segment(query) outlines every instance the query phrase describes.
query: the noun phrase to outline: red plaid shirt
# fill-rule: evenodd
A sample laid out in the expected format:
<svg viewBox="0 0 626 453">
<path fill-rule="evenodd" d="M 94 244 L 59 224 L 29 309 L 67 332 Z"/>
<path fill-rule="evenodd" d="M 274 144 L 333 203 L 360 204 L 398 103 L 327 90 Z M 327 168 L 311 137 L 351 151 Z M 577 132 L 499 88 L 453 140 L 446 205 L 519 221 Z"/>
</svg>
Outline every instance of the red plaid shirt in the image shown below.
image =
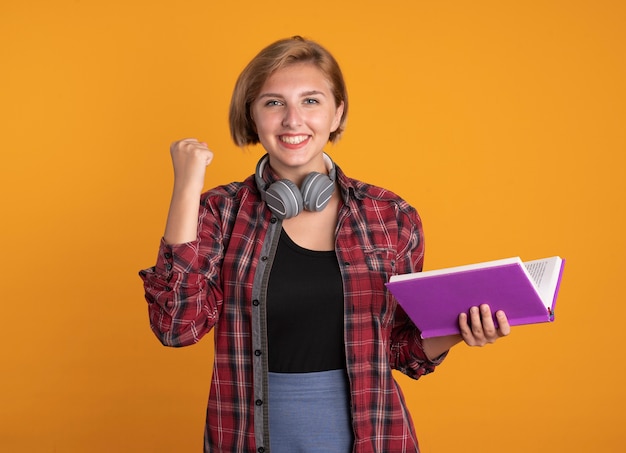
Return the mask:
<svg viewBox="0 0 626 453">
<path fill-rule="evenodd" d="M 163 344 L 176 347 L 193 344 L 214 328 L 215 354 L 205 433 L 205 452 L 269 452 L 267 381 L 265 302 L 267 282 L 282 223 L 274 217 L 262 201 L 252 176 L 245 181 L 218 187 L 205 193 L 201 201 L 197 241 L 178 245 L 167 245 L 162 241 L 155 267 L 141 271 L 148 303 L 151 328 Z M 445 355 L 434 362 L 427 359 L 423 351 L 419 332 L 385 288 L 384 283 L 394 274 L 420 271 L 423 263 L 423 239 L 420 219 L 416 211 L 393 193 L 349 178 L 338 167 L 337 176 L 343 200 L 336 231 L 336 252 L 343 280 L 345 299 L 345 352 L 351 392 L 351 406 L 355 453 L 378 452 L 418 452 L 418 442 L 401 390 L 393 378 L 391 370 L 396 369 L 415 379 L 434 370 Z"/>
</svg>

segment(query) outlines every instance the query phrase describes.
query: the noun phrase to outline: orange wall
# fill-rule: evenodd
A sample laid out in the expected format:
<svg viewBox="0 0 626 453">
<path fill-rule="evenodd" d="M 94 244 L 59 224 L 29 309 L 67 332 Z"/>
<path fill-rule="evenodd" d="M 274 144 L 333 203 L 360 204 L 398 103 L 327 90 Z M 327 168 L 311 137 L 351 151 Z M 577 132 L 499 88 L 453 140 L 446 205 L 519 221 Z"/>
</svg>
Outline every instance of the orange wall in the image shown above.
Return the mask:
<svg viewBox="0 0 626 453">
<path fill-rule="evenodd" d="M 485 349 L 456 348 L 438 372 L 414 383 L 400 377 L 425 452 L 519 452 L 624 451 L 625 355 L 621 344 L 626 308 L 623 289 L 626 174 L 626 45 L 625 8 L 623 1 L 365 1 L 269 2 L 167 1 L 5 0 L 0 7 L 0 114 L 3 259 L 0 263 L 2 328 L 0 371 L 0 452 L 200 452 L 212 352 L 210 339 L 188 349 L 164 349 L 150 333 L 137 270 L 152 264 L 163 228 L 172 178 L 167 146 L 174 139 L 193 135 L 207 141 L 217 153 L 206 186 L 242 179 L 252 172 L 261 150 L 240 151 L 230 143 L 226 120 L 230 92 L 240 69 L 265 43 L 297 33 L 317 39 L 337 54 L 349 84 L 352 110 L 345 138 L 330 153 L 350 175 L 396 190 L 418 208 L 426 225 L 427 269 L 517 255 L 527 260 L 558 254 L 568 259 L 555 324 L 514 328 L 513 336 Z"/>
</svg>

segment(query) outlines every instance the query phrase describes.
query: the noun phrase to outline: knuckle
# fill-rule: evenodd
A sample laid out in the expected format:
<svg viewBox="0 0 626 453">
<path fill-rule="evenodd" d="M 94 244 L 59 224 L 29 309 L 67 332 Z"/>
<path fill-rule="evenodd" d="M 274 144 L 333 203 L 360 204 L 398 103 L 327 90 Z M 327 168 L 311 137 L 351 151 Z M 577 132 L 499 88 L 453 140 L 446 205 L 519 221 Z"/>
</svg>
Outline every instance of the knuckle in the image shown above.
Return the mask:
<svg viewBox="0 0 626 453">
<path fill-rule="evenodd" d="M 475 336 L 482 336 L 484 333 L 482 329 L 483 328 L 478 327 L 474 327 L 473 326 L 472 331 Z"/>
<path fill-rule="evenodd" d="M 484 335 L 489 338 L 494 337 L 496 334 L 495 328 L 490 328 L 490 327 L 484 329 Z"/>
</svg>

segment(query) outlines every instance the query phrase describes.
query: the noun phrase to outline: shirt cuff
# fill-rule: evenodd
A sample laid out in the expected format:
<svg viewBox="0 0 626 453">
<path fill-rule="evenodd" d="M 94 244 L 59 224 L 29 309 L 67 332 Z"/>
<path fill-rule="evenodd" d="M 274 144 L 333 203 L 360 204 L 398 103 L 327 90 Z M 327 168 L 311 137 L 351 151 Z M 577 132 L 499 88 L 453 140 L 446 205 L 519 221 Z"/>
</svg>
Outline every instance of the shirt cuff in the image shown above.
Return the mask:
<svg viewBox="0 0 626 453">
<path fill-rule="evenodd" d="M 195 241 L 179 244 L 169 244 L 165 242 L 164 238 L 161 238 L 160 245 L 155 268 L 155 272 L 160 275 L 170 276 L 174 273 L 181 273 L 190 272 L 197 267 L 198 261 L 198 257 L 199 241 Z"/>
</svg>

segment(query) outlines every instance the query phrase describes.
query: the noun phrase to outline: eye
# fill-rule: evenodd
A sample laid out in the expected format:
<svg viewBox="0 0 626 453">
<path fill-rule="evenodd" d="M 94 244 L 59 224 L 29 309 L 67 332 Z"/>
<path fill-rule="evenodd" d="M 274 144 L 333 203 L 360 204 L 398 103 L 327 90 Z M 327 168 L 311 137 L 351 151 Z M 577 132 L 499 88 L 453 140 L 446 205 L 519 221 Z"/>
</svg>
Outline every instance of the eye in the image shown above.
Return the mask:
<svg viewBox="0 0 626 453">
<path fill-rule="evenodd" d="M 315 104 L 319 104 L 319 101 L 317 99 L 313 98 L 306 98 L 304 101 L 305 104 L 309 104 L 313 105 Z"/>
<path fill-rule="evenodd" d="M 282 105 L 282 102 L 278 100 L 270 100 L 265 103 L 265 106 L 278 106 Z"/>
</svg>

